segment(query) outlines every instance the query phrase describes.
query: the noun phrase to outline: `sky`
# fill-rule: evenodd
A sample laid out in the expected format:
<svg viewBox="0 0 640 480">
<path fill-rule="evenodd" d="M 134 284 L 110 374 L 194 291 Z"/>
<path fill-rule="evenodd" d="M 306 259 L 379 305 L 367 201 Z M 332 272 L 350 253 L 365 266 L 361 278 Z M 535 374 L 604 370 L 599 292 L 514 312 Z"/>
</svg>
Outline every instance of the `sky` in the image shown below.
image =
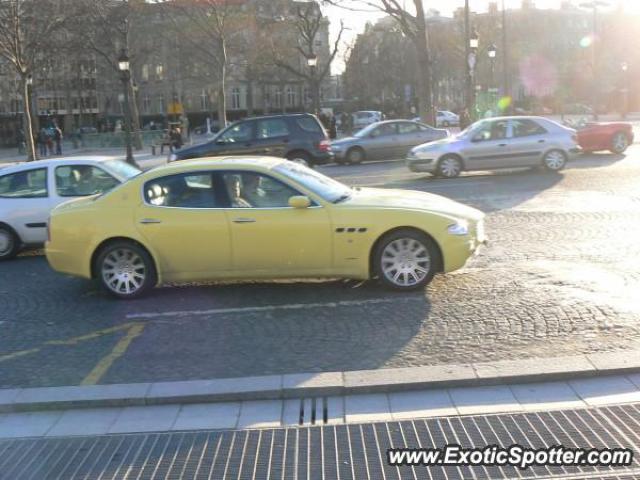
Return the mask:
<svg viewBox="0 0 640 480">
<path fill-rule="evenodd" d="M 331 19 L 331 35 L 334 40 L 339 30 L 340 20 L 342 20 L 348 29 L 343 35 L 344 43 L 352 43 L 358 33 L 363 32 L 365 24 L 369 21 L 373 23 L 383 15 L 379 12 L 360 12 L 356 13 L 337 7 L 325 7 L 325 13 Z M 423 0 L 425 10 L 434 9 L 439 10 L 442 16 L 450 16 L 459 7 L 464 6 L 464 0 Z M 627 12 L 640 14 L 640 0 L 609 0 L 614 5 L 621 4 Z M 562 0 L 534 0 L 535 6 L 542 9 L 551 8 L 559 8 Z M 479 12 L 485 12 L 491 0 L 470 0 L 470 9 Z M 335 75 L 344 71 L 344 48 L 340 51 L 340 56 L 333 65 L 332 71 Z M 523 0 L 506 0 L 506 8 L 519 8 Z M 573 0 L 573 4 L 579 4 L 584 0 Z M 408 6 L 413 0 L 405 0 Z M 500 6 L 502 0 L 498 0 Z M 352 4 L 357 4 L 356 0 Z M 374 2 L 377 0 L 368 0 Z"/>
</svg>

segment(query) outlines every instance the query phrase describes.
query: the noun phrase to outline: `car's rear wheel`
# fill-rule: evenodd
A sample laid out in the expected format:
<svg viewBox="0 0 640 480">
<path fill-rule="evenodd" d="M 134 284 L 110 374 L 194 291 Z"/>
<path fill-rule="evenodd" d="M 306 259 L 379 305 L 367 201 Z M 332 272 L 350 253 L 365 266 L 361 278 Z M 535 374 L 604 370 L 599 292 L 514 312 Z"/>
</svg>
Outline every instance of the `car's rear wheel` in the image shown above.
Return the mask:
<svg viewBox="0 0 640 480">
<path fill-rule="evenodd" d="M 288 155 L 287 159 L 291 161 L 308 167 L 312 167 L 311 157 L 307 152 L 301 151 L 295 151 Z"/>
<path fill-rule="evenodd" d="M 0 261 L 4 260 L 8 260 L 13 258 L 19 253 L 20 247 L 20 241 L 16 234 L 8 227 L 4 226 L 0 226 Z"/>
<path fill-rule="evenodd" d="M 104 289 L 118 298 L 127 299 L 139 297 L 156 285 L 157 276 L 153 260 L 146 250 L 132 242 L 123 241 L 109 244 L 102 249 L 96 260 L 96 272 L 99 280 Z"/>
<path fill-rule="evenodd" d="M 562 170 L 565 167 L 567 159 L 566 154 L 560 150 L 551 150 L 545 154 L 543 158 L 543 165 L 547 170 L 555 172 Z"/>
<path fill-rule="evenodd" d="M 454 178 L 460 175 L 462 168 L 462 164 L 461 160 L 457 156 L 451 155 L 447 155 L 440 160 L 437 167 L 437 175 L 441 177 L 448 178 Z"/>
<path fill-rule="evenodd" d="M 622 132 L 618 132 L 612 138 L 610 151 L 615 154 L 620 154 L 624 152 L 627 148 L 629 146 L 629 142 L 626 134 Z"/>
<path fill-rule="evenodd" d="M 353 165 L 362 163 L 366 159 L 366 155 L 363 149 L 359 147 L 354 147 L 349 150 L 346 155 L 347 163 Z"/>
<path fill-rule="evenodd" d="M 432 280 L 440 261 L 438 249 L 432 240 L 423 233 L 409 229 L 401 229 L 386 235 L 377 245 L 374 257 L 376 275 L 383 284 L 396 290 L 414 290 L 425 286 Z"/>
</svg>

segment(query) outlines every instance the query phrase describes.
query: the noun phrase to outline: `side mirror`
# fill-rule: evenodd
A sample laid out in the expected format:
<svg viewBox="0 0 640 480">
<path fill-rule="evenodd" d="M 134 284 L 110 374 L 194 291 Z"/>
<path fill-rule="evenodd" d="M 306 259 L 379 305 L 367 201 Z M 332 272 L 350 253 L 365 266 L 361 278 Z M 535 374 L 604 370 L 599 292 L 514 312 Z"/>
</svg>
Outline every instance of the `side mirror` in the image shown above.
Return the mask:
<svg viewBox="0 0 640 480">
<path fill-rule="evenodd" d="M 290 207 L 296 208 L 297 209 L 301 209 L 308 208 L 311 204 L 311 203 L 310 199 L 306 196 L 294 196 L 290 197 L 288 202 Z"/>
<path fill-rule="evenodd" d="M 483 136 L 481 135 L 477 135 L 473 137 L 472 137 L 471 141 L 474 143 L 480 142 L 484 140 Z"/>
</svg>

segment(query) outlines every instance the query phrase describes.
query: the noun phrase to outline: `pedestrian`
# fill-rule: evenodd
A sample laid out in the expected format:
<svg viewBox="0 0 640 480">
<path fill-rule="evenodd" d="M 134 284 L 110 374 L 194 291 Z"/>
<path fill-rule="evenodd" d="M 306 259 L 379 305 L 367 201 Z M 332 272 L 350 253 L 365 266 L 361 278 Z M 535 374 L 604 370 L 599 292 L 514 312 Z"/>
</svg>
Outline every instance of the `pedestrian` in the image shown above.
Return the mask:
<svg viewBox="0 0 640 480">
<path fill-rule="evenodd" d="M 171 130 L 170 135 L 171 144 L 170 148 L 172 152 L 181 148 L 182 146 L 182 136 L 181 131 L 179 127 L 176 127 Z"/>
<path fill-rule="evenodd" d="M 39 153 L 41 157 L 46 157 L 47 155 L 47 147 L 48 135 L 46 130 L 44 127 L 39 130 L 37 137 L 37 142 L 39 149 Z"/>
<path fill-rule="evenodd" d="M 459 120 L 460 128 L 462 130 L 466 129 L 470 124 L 471 122 L 468 109 L 464 108 L 461 112 Z"/>
<path fill-rule="evenodd" d="M 54 124 L 53 131 L 53 135 L 55 142 L 56 151 L 56 155 L 62 155 L 62 143 L 63 135 L 61 129 L 56 125 L 58 124 Z"/>
<path fill-rule="evenodd" d="M 335 114 L 334 116 L 333 114 L 330 120 L 329 132 L 329 136 L 332 141 L 333 140 L 337 138 L 337 130 Z"/>
</svg>

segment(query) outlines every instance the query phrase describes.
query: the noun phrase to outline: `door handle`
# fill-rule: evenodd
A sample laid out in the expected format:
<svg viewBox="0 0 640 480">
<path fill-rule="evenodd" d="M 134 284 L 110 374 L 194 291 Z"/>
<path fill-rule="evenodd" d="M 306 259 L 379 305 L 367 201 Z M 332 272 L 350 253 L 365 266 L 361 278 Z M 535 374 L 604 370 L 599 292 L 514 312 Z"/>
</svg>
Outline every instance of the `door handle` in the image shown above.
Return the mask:
<svg viewBox="0 0 640 480">
<path fill-rule="evenodd" d="M 502 143 L 504 144 L 500 144 L 497 146 L 501 147 L 505 147 L 508 145 L 506 144 Z"/>
<path fill-rule="evenodd" d="M 157 224 L 161 223 L 161 220 L 157 219 L 150 218 L 147 218 L 140 220 L 141 225 L 142 224 Z"/>
<path fill-rule="evenodd" d="M 235 223 L 253 223 L 257 220 L 250 218 L 236 218 L 232 220 Z"/>
<path fill-rule="evenodd" d="M 545 140 L 544 139 L 540 139 L 539 141 L 538 139 L 538 143 L 545 143 Z"/>
</svg>

